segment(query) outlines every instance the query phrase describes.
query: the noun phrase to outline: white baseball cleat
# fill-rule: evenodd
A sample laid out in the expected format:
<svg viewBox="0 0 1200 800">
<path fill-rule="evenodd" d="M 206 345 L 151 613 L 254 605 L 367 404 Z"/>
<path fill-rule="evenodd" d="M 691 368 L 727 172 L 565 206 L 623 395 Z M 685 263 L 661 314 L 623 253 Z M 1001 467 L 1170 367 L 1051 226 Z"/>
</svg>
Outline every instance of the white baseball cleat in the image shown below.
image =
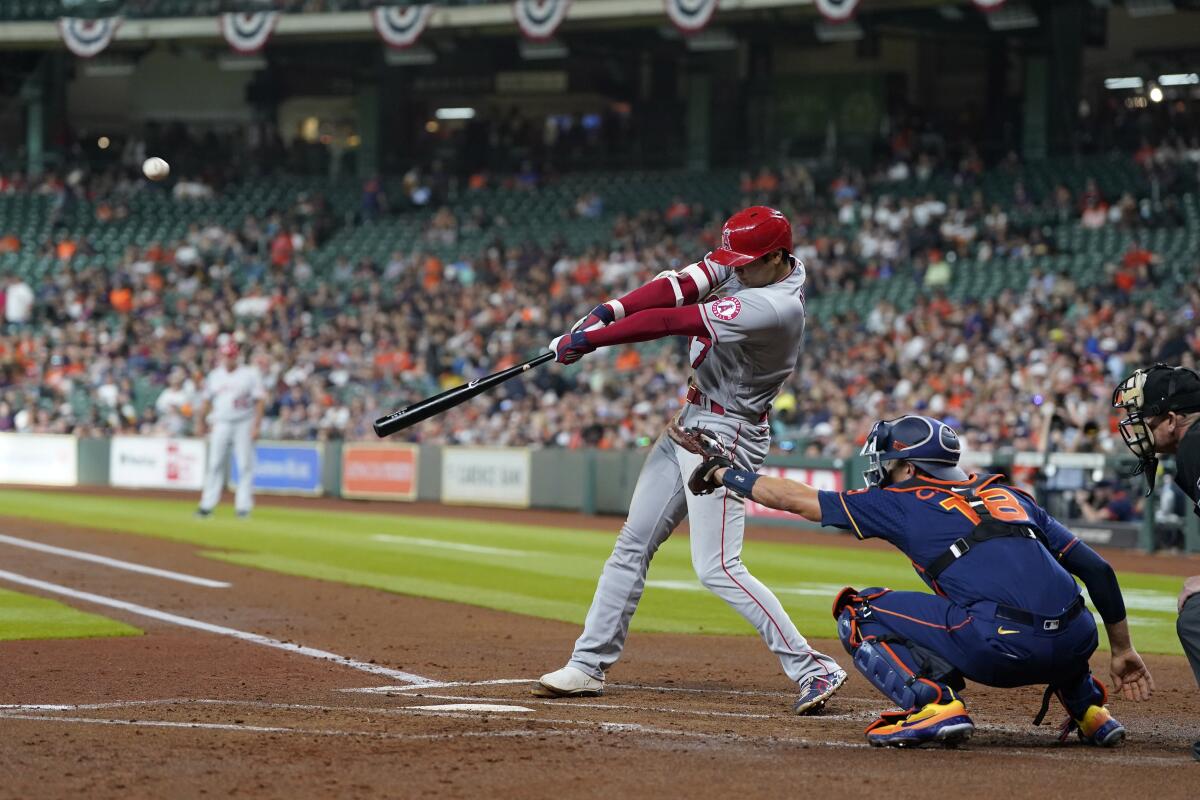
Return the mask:
<svg viewBox="0 0 1200 800">
<path fill-rule="evenodd" d="M 556 671 L 543 675 L 540 679 L 538 684 L 530 691 L 534 696 L 545 697 L 589 697 L 602 695 L 604 690 L 604 681 L 595 679 L 581 670 L 570 665 Z"/>
</svg>

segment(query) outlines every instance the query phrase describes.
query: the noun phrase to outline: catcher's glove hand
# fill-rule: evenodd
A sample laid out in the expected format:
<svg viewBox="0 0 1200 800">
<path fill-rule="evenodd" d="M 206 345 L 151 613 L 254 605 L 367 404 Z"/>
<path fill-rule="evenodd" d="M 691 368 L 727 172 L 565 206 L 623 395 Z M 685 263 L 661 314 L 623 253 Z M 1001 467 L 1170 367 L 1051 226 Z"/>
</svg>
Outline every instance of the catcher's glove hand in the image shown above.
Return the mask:
<svg viewBox="0 0 1200 800">
<path fill-rule="evenodd" d="M 676 422 L 672 422 L 668 429 L 668 434 L 673 441 L 688 451 L 706 458 L 719 455 L 728 457 L 730 453 L 719 437 L 710 431 L 698 426 L 683 428 Z"/>
<path fill-rule="evenodd" d="M 713 478 L 717 469 L 733 467 L 729 451 L 716 435 L 701 427 L 682 428 L 674 422 L 667 431 L 670 438 L 685 449 L 702 457 L 703 461 L 693 472 L 688 481 L 688 488 L 694 495 L 705 495 L 711 493 L 722 485 Z"/>
<path fill-rule="evenodd" d="M 695 495 L 699 496 L 709 494 L 721 487 L 721 483 L 715 479 L 715 471 L 724 468 L 732 468 L 733 464 L 728 457 L 721 455 L 706 458 L 693 472 L 688 481 L 688 489 Z"/>
</svg>

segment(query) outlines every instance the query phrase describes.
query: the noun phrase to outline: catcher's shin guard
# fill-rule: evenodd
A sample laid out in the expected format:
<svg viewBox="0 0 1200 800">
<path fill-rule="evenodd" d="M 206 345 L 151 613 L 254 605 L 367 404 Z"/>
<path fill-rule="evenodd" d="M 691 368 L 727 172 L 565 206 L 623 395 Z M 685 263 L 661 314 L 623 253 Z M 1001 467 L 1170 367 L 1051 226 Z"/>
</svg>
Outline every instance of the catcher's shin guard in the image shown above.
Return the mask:
<svg viewBox="0 0 1200 800">
<path fill-rule="evenodd" d="M 838 621 L 838 635 L 846 649 L 853 657 L 855 667 L 878 689 L 903 709 L 916 709 L 932 703 L 941 703 L 954 696 L 942 681 L 949 679 L 958 682 L 954 668 L 935 654 L 920 649 L 912 643 L 887 633 L 884 628 L 873 620 L 869 601 L 888 593 L 887 589 L 873 588 L 857 592 L 847 587 L 838 596 L 833 607 Z"/>
</svg>

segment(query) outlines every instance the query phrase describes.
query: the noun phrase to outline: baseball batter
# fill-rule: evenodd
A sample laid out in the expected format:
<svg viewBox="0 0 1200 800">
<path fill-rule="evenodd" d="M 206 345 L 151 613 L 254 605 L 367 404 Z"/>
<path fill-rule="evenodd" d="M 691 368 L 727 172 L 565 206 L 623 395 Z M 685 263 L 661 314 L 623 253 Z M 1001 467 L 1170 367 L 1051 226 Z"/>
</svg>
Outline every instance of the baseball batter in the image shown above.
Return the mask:
<svg viewBox="0 0 1200 800">
<path fill-rule="evenodd" d="M 750 207 L 734 215 L 724 225 L 722 247 L 677 273 L 668 273 L 621 298 L 600 304 L 568 333 L 549 344 L 559 363 L 570 364 L 596 348 L 675 335 L 691 336 L 691 363 L 695 371 L 678 422 L 684 426 L 704 426 L 722 439 L 734 462 L 744 469 L 758 469 L 768 452 L 770 434 L 767 419 L 769 406 L 798 361 L 805 326 L 803 265 L 791 255 L 791 225 L 781 212 L 765 207 Z M 543 676 L 535 693 L 544 696 L 597 696 L 603 692 L 606 671 L 619 659 L 654 553 L 686 516 L 690 521 L 692 562 L 699 580 L 751 623 L 801 690 L 793 710 L 805 714 L 822 706 L 844 682 L 846 674 L 833 659 L 812 649 L 789 618 L 775 595 L 752 575 L 741 560 L 745 515 L 744 500 L 727 490 L 700 497 L 687 492 L 684 484 L 701 459 L 664 434 L 657 440 L 640 474 L 626 521 L 602 573 L 581 635 L 566 667 Z"/>
<path fill-rule="evenodd" d="M 248 517 L 253 505 L 252 489 L 254 454 L 254 443 L 260 428 L 266 394 L 261 375 L 256 368 L 240 363 L 238 344 L 231 339 L 220 346 L 221 363 L 206 376 L 202 390 L 203 405 L 197 417 L 196 435 L 204 436 L 206 420 L 211 419 L 212 425 L 208 440 L 208 462 L 203 489 L 196 517 L 208 518 L 219 501 L 226 476 L 228 459 L 231 451 L 237 463 L 238 477 L 235 498 L 235 509 L 238 517 Z"/>
</svg>

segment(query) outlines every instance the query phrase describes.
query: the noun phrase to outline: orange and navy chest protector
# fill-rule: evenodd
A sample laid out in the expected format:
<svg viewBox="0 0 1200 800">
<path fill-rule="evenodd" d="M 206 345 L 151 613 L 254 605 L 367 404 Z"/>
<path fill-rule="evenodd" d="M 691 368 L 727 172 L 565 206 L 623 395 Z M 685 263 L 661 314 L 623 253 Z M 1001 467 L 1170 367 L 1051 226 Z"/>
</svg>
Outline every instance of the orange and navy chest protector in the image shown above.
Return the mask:
<svg viewBox="0 0 1200 800">
<path fill-rule="evenodd" d="M 1070 606 L 1080 595 L 1074 579 L 1059 562 L 1079 540 L 1023 492 L 1000 483 L 1002 475 L 971 475 L 966 482 L 942 481 L 922 476 L 885 488 L 872 488 L 841 493 L 822 491 L 819 496 L 823 524 L 850 530 L 860 539 L 881 538 L 893 544 L 911 560 L 919 575 L 934 591 L 961 605 L 990 601 L 1052 617 Z"/>
<path fill-rule="evenodd" d="M 971 475 L 965 481 L 937 480 L 924 475 L 892 486 L 839 493 L 823 491 L 819 494 L 823 524 L 851 530 L 860 538 L 884 538 L 902 551 L 935 593 L 890 590 L 882 587 L 843 590 L 833 605 L 839 636 L 860 672 L 903 709 L 956 700 L 966 678 L 991 686 L 1048 685 L 1075 718 L 1081 718 L 1090 706 L 1104 703 L 1103 688 L 1091 678 L 1087 660 L 1098 644 L 1097 628 L 1069 571 L 1076 554 L 1099 558 L 1023 492 L 1002 484 L 1000 475 Z M 1124 607 L 1110 612 L 1124 618 Z"/>
</svg>

